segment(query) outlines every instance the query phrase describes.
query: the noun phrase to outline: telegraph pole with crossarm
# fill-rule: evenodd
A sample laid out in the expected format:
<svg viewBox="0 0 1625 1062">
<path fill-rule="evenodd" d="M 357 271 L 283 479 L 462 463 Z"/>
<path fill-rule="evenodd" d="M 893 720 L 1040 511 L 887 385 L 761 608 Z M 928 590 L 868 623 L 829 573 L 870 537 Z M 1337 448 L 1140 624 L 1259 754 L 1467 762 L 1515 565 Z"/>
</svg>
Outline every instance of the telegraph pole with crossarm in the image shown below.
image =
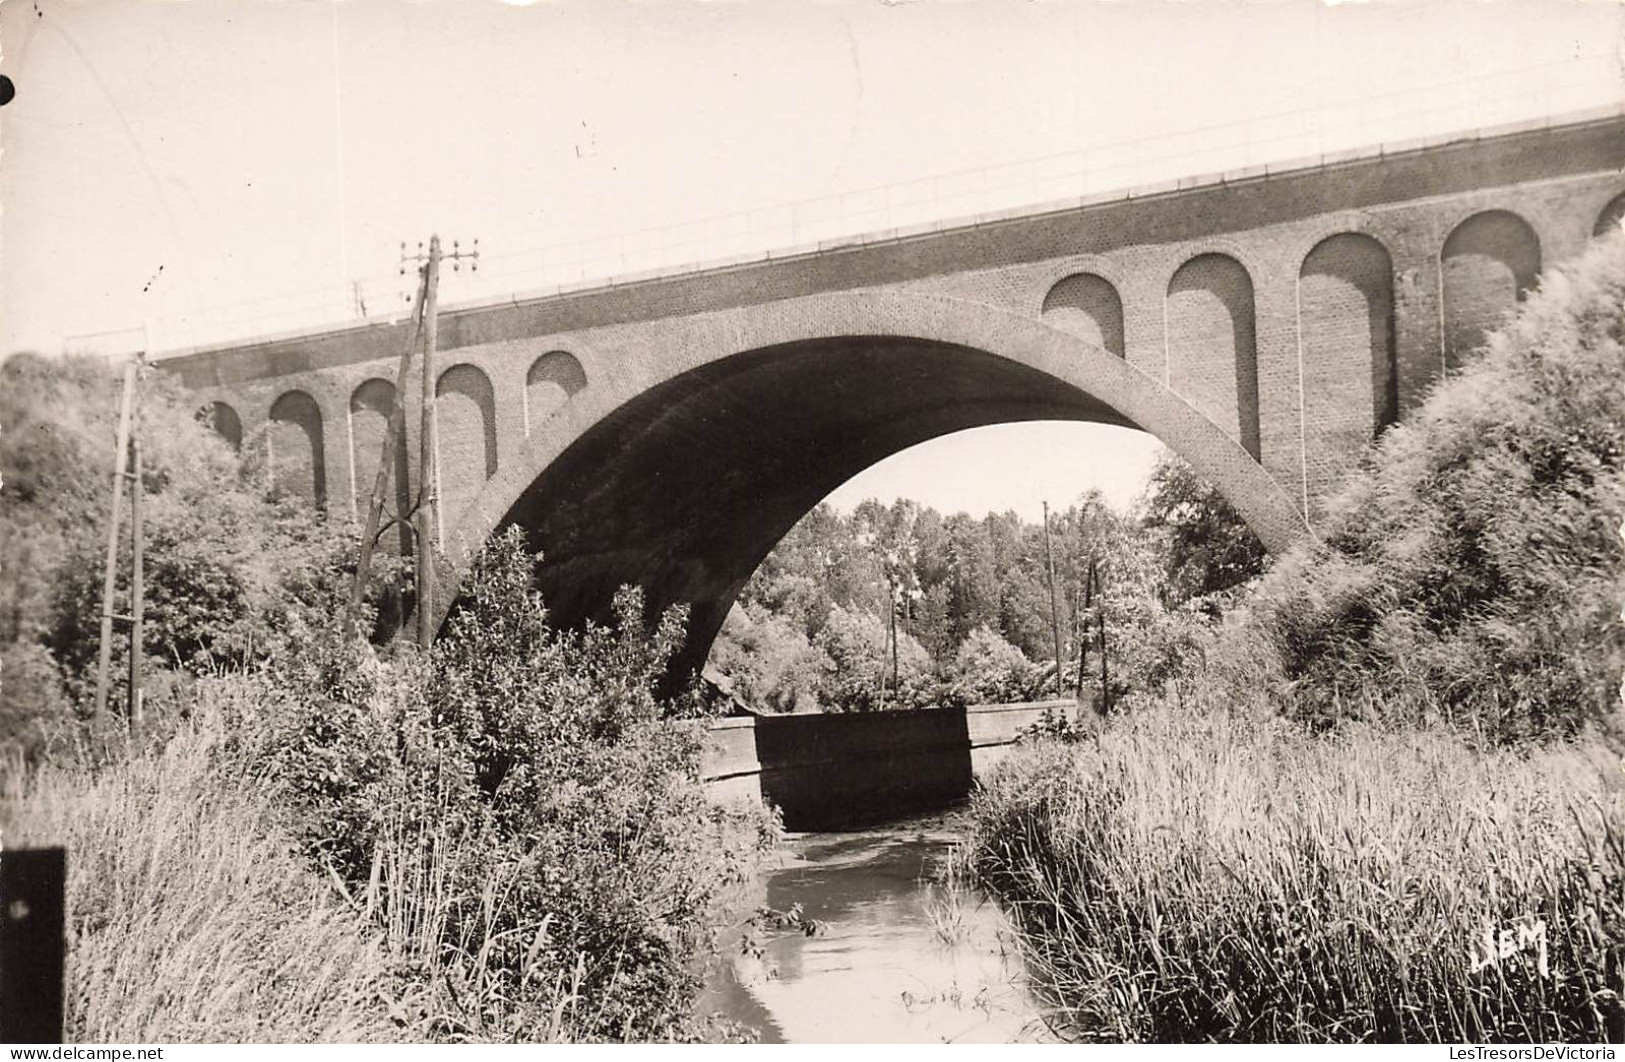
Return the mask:
<svg viewBox="0 0 1625 1062">
<path fill-rule="evenodd" d="M 361 552 L 351 594 L 349 615 L 351 623 L 364 596 L 390 476 L 398 446 L 404 446 L 405 384 L 412 352 L 421 334 L 424 344 L 421 373 L 418 491 L 411 513 L 396 514 L 399 522 L 415 524 L 418 645 L 427 649 L 433 632 L 434 534 L 438 487 L 434 357 L 437 343 L 438 286 L 441 262 L 450 261 L 456 271 L 465 260 L 477 271 L 479 251 L 476 239 L 470 251 L 462 251 L 455 240 L 452 254 L 443 254 L 438 235 L 433 235 L 426 255 L 419 242 L 417 254 L 407 255 L 404 241 L 401 245 L 400 271 L 404 275 L 408 264 L 416 264 L 421 278 L 413 314 L 414 326 L 398 367 L 395 404 L 386 430 L 383 451 L 361 543 Z"/>
<path fill-rule="evenodd" d="M 112 477 L 111 503 L 102 600 L 99 655 L 94 711 L 98 724 L 106 709 L 110 680 L 109 674 L 115 620 L 129 625 L 129 676 L 126 720 L 133 733 L 140 727 L 141 715 L 143 624 L 143 562 L 144 558 L 142 457 L 140 444 L 132 425 L 140 376 L 145 356 L 145 350 L 126 364 L 115 445 L 115 467 Z M 115 608 L 123 491 L 127 480 L 131 487 L 131 571 L 128 614 L 119 614 Z"/>
</svg>

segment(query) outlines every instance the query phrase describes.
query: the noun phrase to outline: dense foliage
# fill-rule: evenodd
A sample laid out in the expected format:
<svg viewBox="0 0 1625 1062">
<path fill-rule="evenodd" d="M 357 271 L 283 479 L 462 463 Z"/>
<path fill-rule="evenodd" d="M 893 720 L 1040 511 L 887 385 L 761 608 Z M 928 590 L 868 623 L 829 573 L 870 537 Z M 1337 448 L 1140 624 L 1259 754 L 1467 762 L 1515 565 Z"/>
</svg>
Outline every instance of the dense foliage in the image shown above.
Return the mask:
<svg viewBox="0 0 1625 1062">
<path fill-rule="evenodd" d="M 1327 506 L 1320 537 L 1277 561 L 1212 645 L 1211 665 L 1180 695 L 1085 732 L 1063 727 L 1007 762 L 977 799 L 961 869 L 995 891 L 1015 915 L 1034 968 L 1074 1036 L 1124 1040 L 1618 1042 L 1625 1037 L 1620 978 L 1625 962 L 1625 794 L 1619 789 L 1619 677 L 1625 669 L 1625 572 L 1618 539 L 1625 499 L 1625 234 L 1611 234 L 1571 265 L 1548 271 L 1519 314 L 1385 437 Z"/>
<path fill-rule="evenodd" d="M 1161 452 L 1154 466 L 1142 509 L 1142 520 L 1147 527 L 1165 532 L 1166 566 L 1165 598 L 1179 604 L 1203 598 L 1212 608 L 1217 606 L 1216 597 L 1251 580 L 1263 571 L 1266 561 L 1263 546 L 1216 488 L 1202 481 L 1190 466 L 1168 451 Z"/>
<path fill-rule="evenodd" d="M 1023 521 L 1014 511 L 975 519 L 963 513 L 946 516 L 910 501 L 862 503 L 848 516 L 823 505 L 813 510 L 778 544 L 744 588 L 717 641 L 710 662 L 741 698 L 762 710 L 858 710 L 1037 698 L 1057 691 L 1048 566 L 1054 566 L 1056 614 L 1061 637 L 1061 692 L 1097 702 L 1103 697 L 1099 645 L 1102 624 L 1106 633 L 1105 694 L 1113 704 L 1135 694 L 1154 692 L 1201 661 L 1201 648 L 1236 587 L 1260 573 L 1265 557 L 1257 540 L 1218 494 L 1169 453 L 1160 460 L 1141 512 L 1117 514 L 1095 493 L 1051 517 L 1048 555 L 1042 525 Z M 888 615 L 894 609 L 897 623 L 895 683 Z"/>
<path fill-rule="evenodd" d="M 400 925 L 401 945 L 433 966 L 444 966 L 481 1005 L 442 1018 L 437 1032 L 453 1037 L 526 1038 L 557 1023 L 570 1038 L 641 1040 L 697 1036 L 706 1031 L 691 1018 L 718 897 L 740 882 L 753 852 L 776 836 L 765 814 L 707 803 L 699 779 L 702 727 L 696 699 L 662 704 L 654 693 L 668 658 L 682 640 L 682 615 L 674 610 L 647 630 L 636 590 L 621 593 L 615 626 L 565 634 L 547 626 L 545 606 L 532 588 L 533 561 L 514 532 L 491 543 L 465 581 L 465 602 L 426 658 L 402 667 L 382 667 L 359 642 L 314 644 L 268 678 L 265 757 L 274 765 L 280 796 L 297 809 L 305 844 L 354 891 L 369 894 L 385 924 Z"/>
<path fill-rule="evenodd" d="M 657 701 L 655 683 L 684 634 L 679 612 L 646 626 L 636 591 L 622 593 L 614 627 L 555 634 L 531 585 L 534 562 L 511 536 L 490 545 L 465 584 L 464 605 L 428 655 L 344 637 L 337 625 L 353 541 L 348 528 L 269 490 L 248 439 L 241 458 L 196 417 L 190 400 L 162 374 L 144 379 L 138 423 L 145 461 L 147 723 L 141 743 L 110 732 L 79 743 L 96 655 L 106 515 L 119 381 L 111 366 L 86 359 L 10 358 L 0 388 L 0 524 L 5 764 L 0 826 L 12 838 L 66 839 L 105 856 L 74 860 L 71 960 L 79 1037 L 112 1040 L 277 1038 L 658 1039 L 730 1035 L 693 1018 L 701 966 L 710 948 L 715 903 L 777 832 L 761 808 L 725 810 L 705 801 L 699 779 L 699 700 Z M 151 977 L 183 960 L 220 978 L 206 991 L 191 974 Z M 115 655 L 116 703 L 123 700 L 123 647 Z"/>
<path fill-rule="evenodd" d="M 1625 590 L 1618 531 L 1625 514 L 1625 234 L 1614 232 L 1574 263 L 1549 269 L 1516 318 L 1432 391 L 1424 405 L 1387 433 L 1367 462 L 1328 503 L 1320 540 L 1286 557 L 1262 584 L 1245 649 L 1248 682 L 1256 684 L 1264 667 L 1285 711 L 1314 724 L 1366 715 L 1441 715 L 1503 740 L 1562 733 L 1614 716 L 1625 659 L 1625 628 L 1615 621 Z"/>
<path fill-rule="evenodd" d="M 195 404 L 171 378 L 149 371 L 143 381 L 134 425 L 143 447 L 146 690 L 154 715 L 185 701 L 177 691 L 192 676 L 276 655 L 315 616 L 331 614 L 336 572 L 350 552 L 346 536 L 323 524 L 318 514 L 268 495 L 261 480 L 197 414 Z M 0 365 L 0 632 L 0 741 L 35 755 L 50 738 L 69 735 L 95 681 L 108 516 L 121 376 L 101 359 L 16 356 Z M 113 700 L 123 701 L 125 641 L 114 639 Z M 127 538 L 120 551 L 118 612 L 126 611 L 130 553 Z M 126 490 L 125 535 L 129 528 Z"/>
</svg>

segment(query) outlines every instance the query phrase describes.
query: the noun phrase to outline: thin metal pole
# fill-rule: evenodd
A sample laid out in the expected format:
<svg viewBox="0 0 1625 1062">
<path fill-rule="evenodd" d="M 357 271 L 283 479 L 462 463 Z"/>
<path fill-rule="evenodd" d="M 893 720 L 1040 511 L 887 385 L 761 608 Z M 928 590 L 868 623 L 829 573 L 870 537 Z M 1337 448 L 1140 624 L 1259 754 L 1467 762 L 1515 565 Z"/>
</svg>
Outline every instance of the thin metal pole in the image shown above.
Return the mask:
<svg viewBox="0 0 1625 1062">
<path fill-rule="evenodd" d="M 420 282 L 413 309 L 413 325 L 408 342 L 402 351 L 397 370 L 394 402 L 387 425 L 378 468 L 361 541 L 359 561 L 352 585 L 345 626 L 347 636 L 353 636 L 356 618 L 365 595 L 375 543 L 398 447 L 403 443 L 405 409 L 405 390 L 412 352 L 416 346 L 421 332 L 426 285 Z M 408 514 L 400 513 L 398 518 L 405 520 Z"/>
<path fill-rule="evenodd" d="M 1079 652 L 1076 691 L 1076 699 L 1081 702 L 1083 698 L 1089 632 L 1088 628 L 1095 584 L 1097 559 L 1091 555 L 1086 579 L 1083 606 L 1079 624 Z"/>
<path fill-rule="evenodd" d="M 419 482 L 423 500 L 419 508 L 419 522 L 417 579 L 418 645 L 425 650 L 430 646 L 433 633 L 434 535 L 438 483 L 434 457 L 437 451 L 434 362 L 437 340 L 437 290 L 440 260 L 440 241 L 437 235 L 431 237 L 429 256 L 425 274 L 425 345 L 422 367 L 420 460 Z"/>
<path fill-rule="evenodd" d="M 1062 653 L 1058 619 L 1058 614 L 1053 557 L 1050 537 L 1049 512 L 1047 500 L 1043 502 L 1044 538 L 1050 605 L 1050 613 L 1056 670 L 1055 683 L 1057 698 L 1063 697 L 1061 672 L 1062 666 Z"/>
<path fill-rule="evenodd" d="M 1107 714 L 1110 707 L 1110 701 L 1106 633 L 1104 599 L 1098 611 L 1099 648 L 1101 659 L 1101 715 Z"/>
<path fill-rule="evenodd" d="M 140 440 L 135 438 L 131 444 L 134 472 L 131 485 L 131 512 L 132 572 L 130 588 L 131 604 L 131 623 L 129 635 L 129 680 L 127 716 L 132 733 L 138 733 L 142 723 L 142 689 L 144 618 L 144 587 L 143 464 Z"/>
<path fill-rule="evenodd" d="M 126 366 L 116 440 L 113 491 L 109 523 L 101 619 L 100 646 L 94 716 L 99 723 L 106 710 L 109 670 L 111 659 L 119 531 L 124 483 L 126 477 L 132 401 L 136 383 L 137 363 L 132 359 Z"/>
</svg>

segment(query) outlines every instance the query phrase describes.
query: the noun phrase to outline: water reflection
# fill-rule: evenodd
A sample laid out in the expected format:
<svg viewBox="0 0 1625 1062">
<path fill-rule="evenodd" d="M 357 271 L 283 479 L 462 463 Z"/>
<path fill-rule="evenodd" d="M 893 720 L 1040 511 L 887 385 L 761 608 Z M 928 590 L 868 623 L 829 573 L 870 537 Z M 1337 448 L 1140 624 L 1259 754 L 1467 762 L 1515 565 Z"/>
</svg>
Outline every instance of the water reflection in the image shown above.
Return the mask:
<svg viewBox="0 0 1625 1062">
<path fill-rule="evenodd" d="M 934 875 L 956 838 L 950 819 L 917 819 L 863 832 L 809 834 L 791 838 L 777 867 L 768 872 L 759 902 L 779 912 L 796 906 L 819 926 L 811 937 L 798 926 L 764 926 L 754 934 L 760 956 L 732 947 L 715 969 L 704 1007 L 755 1029 L 763 1042 L 835 1043 L 840 1042 L 1023 1042 L 1050 1038 L 1024 986 L 1023 970 L 1007 922 L 994 904 L 977 892 L 945 897 Z"/>
</svg>

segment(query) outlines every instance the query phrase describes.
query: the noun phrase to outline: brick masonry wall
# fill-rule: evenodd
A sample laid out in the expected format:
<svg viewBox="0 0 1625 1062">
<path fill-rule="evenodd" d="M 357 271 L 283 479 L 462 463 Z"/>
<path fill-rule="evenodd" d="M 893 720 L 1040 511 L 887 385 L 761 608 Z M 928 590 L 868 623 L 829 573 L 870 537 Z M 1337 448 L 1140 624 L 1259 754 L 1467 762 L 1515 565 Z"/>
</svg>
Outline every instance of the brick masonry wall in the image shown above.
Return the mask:
<svg viewBox="0 0 1625 1062">
<path fill-rule="evenodd" d="M 1343 232 L 1320 242 L 1304 261 L 1299 278 L 1298 305 L 1304 399 L 1304 472 L 1312 502 L 1333 482 L 1378 430 L 1397 419 L 1397 362 L 1394 348 L 1392 263 L 1386 250 L 1371 236 Z"/>
<path fill-rule="evenodd" d="M 1460 363 L 1534 286 L 1541 266 L 1540 238 L 1523 218 L 1508 210 L 1491 210 L 1478 213 L 1459 224 L 1446 240 L 1441 254 L 1445 363 L 1452 368 Z"/>
<path fill-rule="evenodd" d="M 1245 447 L 1257 459 L 1259 455 L 1259 412 L 1255 304 L 1251 279 L 1244 266 L 1228 255 L 1206 252 L 1185 262 L 1170 280 L 1164 306 L 1166 325 L 1167 385 Z"/>
<path fill-rule="evenodd" d="M 1272 477 L 1307 509 L 1395 407 L 1413 408 L 1450 358 L 1511 309 L 1535 267 L 1575 254 L 1622 201 L 1625 122 L 1568 134 L 1557 131 L 1207 187 L 863 247 L 447 315 L 441 327 L 440 449 L 448 528 L 492 473 L 519 459 L 527 442 L 584 389 L 630 396 L 654 377 L 683 315 L 831 290 L 879 289 L 944 296 L 1041 319 L 1112 348 L 1150 380 L 1167 386 L 1252 451 Z M 201 403 L 224 402 L 240 423 L 244 446 L 267 448 L 277 481 L 340 512 L 365 505 L 383 416 L 375 396 L 393 375 L 403 328 L 375 326 L 177 358 L 166 364 L 198 388 Z M 418 452 L 416 413 L 406 418 L 409 453 Z M 1120 302 L 1121 340 L 1111 314 L 1105 284 Z M 1083 289 L 1061 282 L 1080 273 L 1098 277 Z M 416 411 L 416 379 L 405 388 L 408 408 Z M 1245 365 L 1250 330 L 1254 366 Z"/>
<path fill-rule="evenodd" d="M 1044 320 L 1120 357 L 1125 356 L 1124 324 L 1121 298 L 1113 283 L 1095 273 L 1075 273 L 1062 278 L 1046 294 L 1041 311 Z"/>
<path fill-rule="evenodd" d="M 441 469 L 438 513 L 443 527 L 447 514 L 456 515 L 470 504 L 497 470 L 499 461 L 495 390 L 487 373 L 476 365 L 460 362 L 441 373 L 437 386 L 436 419 L 436 466 Z"/>
</svg>

